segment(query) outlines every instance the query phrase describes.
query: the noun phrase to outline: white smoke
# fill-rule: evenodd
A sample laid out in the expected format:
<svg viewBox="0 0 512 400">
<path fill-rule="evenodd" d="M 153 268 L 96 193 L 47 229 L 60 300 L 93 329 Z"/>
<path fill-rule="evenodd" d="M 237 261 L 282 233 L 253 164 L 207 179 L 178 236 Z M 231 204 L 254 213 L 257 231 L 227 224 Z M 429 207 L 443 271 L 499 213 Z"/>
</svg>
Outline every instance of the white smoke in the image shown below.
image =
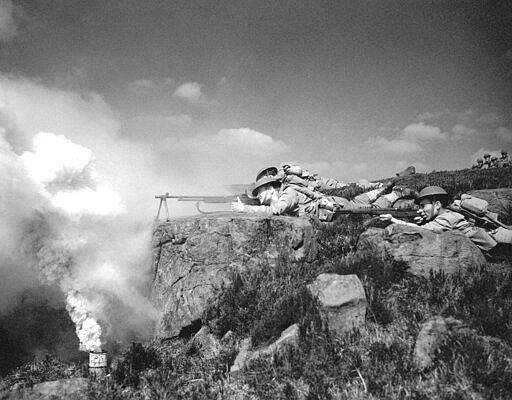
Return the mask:
<svg viewBox="0 0 512 400">
<path fill-rule="evenodd" d="M 100 349 L 107 334 L 121 336 L 124 329 L 144 335 L 157 313 L 140 291 L 141 273 L 149 265 L 150 235 L 149 225 L 136 229 L 130 219 L 123 217 L 127 209 L 119 196 L 107 187 L 98 184 L 94 158 L 91 150 L 73 142 L 62 135 L 40 132 L 34 136 L 32 148 L 18 156 L 4 138 L 0 136 L 0 167 L 2 196 L 0 205 L 2 212 L 0 259 L 4 265 L 10 261 L 9 273 L 5 276 L 11 276 L 13 271 L 29 265 L 44 283 L 56 285 L 65 293 L 66 308 L 75 326 L 82 350 L 96 351 Z M 126 313 L 127 309 L 136 316 L 130 321 L 123 321 L 123 330 L 112 325 L 110 316 L 115 312 Z"/>
</svg>

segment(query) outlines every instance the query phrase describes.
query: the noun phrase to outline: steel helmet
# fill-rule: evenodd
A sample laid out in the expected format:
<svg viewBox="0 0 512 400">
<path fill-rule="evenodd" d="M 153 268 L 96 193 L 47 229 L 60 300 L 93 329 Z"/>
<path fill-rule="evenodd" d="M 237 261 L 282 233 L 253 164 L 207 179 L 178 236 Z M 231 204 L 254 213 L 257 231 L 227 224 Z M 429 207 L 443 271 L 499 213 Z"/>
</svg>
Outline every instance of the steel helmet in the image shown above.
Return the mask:
<svg viewBox="0 0 512 400">
<path fill-rule="evenodd" d="M 478 163 L 482 163 L 483 161 L 483 159 L 482 158 L 478 158 L 477 161 Z"/>
<path fill-rule="evenodd" d="M 252 192 L 253 197 L 258 195 L 258 189 L 263 186 L 273 183 L 281 183 L 280 179 L 278 177 L 270 175 L 267 175 L 260 178 L 260 179 L 255 182 Z"/>
<path fill-rule="evenodd" d="M 490 154 L 489 153 L 485 153 L 484 156 L 484 158 L 486 158 L 490 157 Z"/>
<path fill-rule="evenodd" d="M 429 186 L 424 188 L 419 192 L 418 197 L 414 200 L 415 204 L 419 204 L 419 203 L 423 198 L 433 196 L 448 196 L 448 193 L 442 188 L 438 186 Z"/>
<path fill-rule="evenodd" d="M 504 155 L 508 154 L 506 150 L 501 150 L 501 154 Z"/>
<path fill-rule="evenodd" d="M 498 160 L 498 157 L 494 156 L 490 158 L 492 159 L 490 160 L 494 161 Z"/>
<path fill-rule="evenodd" d="M 257 172 L 256 181 L 257 181 L 263 177 L 266 176 L 273 176 L 277 175 L 278 171 L 278 168 L 273 166 L 269 167 L 266 167 Z"/>
</svg>

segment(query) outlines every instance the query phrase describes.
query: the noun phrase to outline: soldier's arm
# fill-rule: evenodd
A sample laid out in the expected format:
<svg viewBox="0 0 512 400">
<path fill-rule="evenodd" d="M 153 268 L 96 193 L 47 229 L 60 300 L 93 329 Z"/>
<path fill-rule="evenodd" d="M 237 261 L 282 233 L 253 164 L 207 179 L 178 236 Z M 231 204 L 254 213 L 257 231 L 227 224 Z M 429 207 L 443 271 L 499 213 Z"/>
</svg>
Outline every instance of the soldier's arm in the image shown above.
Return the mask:
<svg viewBox="0 0 512 400">
<path fill-rule="evenodd" d="M 269 216 L 272 215 L 282 215 L 292 213 L 298 205 L 298 196 L 296 192 L 290 189 L 282 191 L 277 201 L 273 202 L 269 206 L 265 205 L 256 206 L 248 205 L 244 205 L 243 211 L 246 212 L 256 213 Z"/>
</svg>

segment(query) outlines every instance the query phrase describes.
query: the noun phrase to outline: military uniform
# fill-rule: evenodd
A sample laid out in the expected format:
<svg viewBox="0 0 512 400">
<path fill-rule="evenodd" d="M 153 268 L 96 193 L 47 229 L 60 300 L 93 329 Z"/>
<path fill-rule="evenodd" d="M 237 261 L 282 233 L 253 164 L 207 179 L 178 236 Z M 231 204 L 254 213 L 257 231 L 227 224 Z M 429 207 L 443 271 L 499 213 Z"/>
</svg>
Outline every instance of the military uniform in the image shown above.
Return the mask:
<svg viewBox="0 0 512 400">
<path fill-rule="evenodd" d="M 391 201 L 384 197 L 379 197 L 380 189 L 374 190 L 357 196 L 352 200 L 336 196 L 326 196 L 308 188 L 296 187 L 295 188 L 289 185 L 282 185 L 278 191 L 277 200 L 273 200 L 270 205 L 243 205 L 243 212 L 247 212 L 256 213 L 264 215 L 285 215 L 294 216 L 317 215 L 318 209 L 321 204 L 327 208 L 340 208 L 347 209 L 370 208 L 385 208 L 391 206 Z M 377 197 L 379 201 L 376 203 Z"/>
<path fill-rule="evenodd" d="M 508 167 L 511 165 L 511 161 L 509 156 L 505 154 L 506 155 L 501 154 L 503 155 L 498 159 L 498 166 L 503 168 Z"/>
<path fill-rule="evenodd" d="M 463 215 L 452 210 L 446 209 L 433 220 L 422 225 L 420 227 L 439 233 L 453 230 L 457 230 L 461 232 L 466 236 L 482 250 L 485 251 L 489 251 L 496 246 L 498 242 L 494 239 L 492 235 L 483 228 L 475 227 L 471 222 L 467 221 Z"/>
</svg>

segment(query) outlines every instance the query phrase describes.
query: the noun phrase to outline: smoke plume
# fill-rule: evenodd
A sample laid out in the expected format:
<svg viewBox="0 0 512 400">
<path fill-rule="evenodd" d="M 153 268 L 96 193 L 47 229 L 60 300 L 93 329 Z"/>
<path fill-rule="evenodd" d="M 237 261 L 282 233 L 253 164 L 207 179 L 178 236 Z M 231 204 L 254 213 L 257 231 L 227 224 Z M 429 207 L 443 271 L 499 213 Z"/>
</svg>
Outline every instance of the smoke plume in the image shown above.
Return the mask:
<svg viewBox="0 0 512 400">
<path fill-rule="evenodd" d="M 144 335 L 157 314 L 145 296 L 141 278 L 148 273 L 150 236 L 149 225 L 134 226 L 134 222 L 126 216 L 126 207 L 121 199 L 114 191 L 98 182 L 94 156 L 91 150 L 60 135 L 41 131 L 33 137 L 32 148 L 17 155 L 2 133 L 0 137 L 0 171 L 2 223 L 0 229 L 2 274 L 8 277 L 19 276 L 18 282 L 29 283 L 23 276 L 36 275 L 45 284 L 58 286 L 65 295 L 67 311 L 75 325 L 82 350 L 99 350 L 106 338 L 122 340 L 131 334 Z M 122 327 L 113 325 L 112 321 L 120 322 L 112 314 L 129 314 L 133 317 L 122 320 Z M 8 296 L 2 295 L 3 308 L 9 307 Z"/>
</svg>

